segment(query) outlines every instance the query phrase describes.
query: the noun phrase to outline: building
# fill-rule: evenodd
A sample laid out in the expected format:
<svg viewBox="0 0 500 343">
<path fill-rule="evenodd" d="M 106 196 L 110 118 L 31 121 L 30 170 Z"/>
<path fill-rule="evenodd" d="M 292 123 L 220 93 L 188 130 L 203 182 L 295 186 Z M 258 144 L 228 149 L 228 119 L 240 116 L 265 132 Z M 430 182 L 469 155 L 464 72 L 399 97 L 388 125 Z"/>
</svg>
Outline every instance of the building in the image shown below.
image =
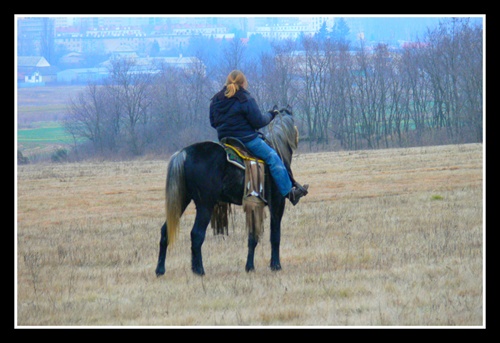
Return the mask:
<svg viewBox="0 0 500 343">
<path fill-rule="evenodd" d="M 38 85 L 39 86 L 45 85 L 45 82 L 52 82 L 56 81 L 57 76 L 57 68 L 51 66 L 45 58 L 41 56 L 19 56 L 17 59 L 17 80 L 20 87 L 34 86 Z"/>
<path fill-rule="evenodd" d="M 131 58 L 134 60 L 134 64 L 127 73 L 133 74 L 138 73 L 159 73 L 161 65 L 188 70 L 197 70 L 199 66 L 204 67 L 201 61 L 195 57 L 184 57 L 181 55 L 177 57 L 161 57 Z M 69 84 L 86 84 L 90 82 L 100 83 L 109 76 L 109 69 L 111 66 L 111 61 L 109 60 L 102 63 L 99 67 L 93 68 L 76 68 L 63 70 L 57 73 L 57 82 Z M 124 58 L 122 56 L 118 58 Z"/>
<path fill-rule="evenodd" d="M 268 39 L 277 39 L 275 40 L 289 39 L 294 40 L 298 38 L 302 35 L 308 36 L 312 36 L 318 32 L 324 23 L 328 28 L 332 27 L 334 21 L 334 17 L 299 17 L 297 18 L 290 18 L 287 20 L 281 20 L 281 24 L 271 22 L 271 25 L 267 24 L 266 25 L 254 26 L 254 29 L 247 32 L 247 37 L 249 38 L 255 34 L 259 34 Z"/>
<path fill-rule="evenodd" d="M 287 39 L 296 39 L 303 34 L 307 36 L 312 36 L 317 32 L 312 29 L 307 25 L 293 24 L 295 25 L 286 25 L 266 26 L 262 26 L 256 27 L 254 31 L 247 31 L 247 37 L 250 38 L 253 34 L 258 34 L 262 35 L 265 39 L 274 39 L 278 40 Z"/>
<path fill-rule="evenodd" d="M 86 84 L 90 82 L 100 83 L 103 79 L 109 75 L 108 70 L 102 67 L 100 68 L 80 68 L 68 69 L 61 71 L 57 73 L 57 82 L 61 83 L 72 84 Z"/>
<path fill-rule="evenodd" d="M 17 50 L 19 56 L 38 55 L 42 55 L 47 56 L 43 50 L 42 46 L 49 47 L 49 39 L 54 36 L 54 30 L 53 19 L 40 17 L 22 17 L 17 20 Z"/>
</svg>

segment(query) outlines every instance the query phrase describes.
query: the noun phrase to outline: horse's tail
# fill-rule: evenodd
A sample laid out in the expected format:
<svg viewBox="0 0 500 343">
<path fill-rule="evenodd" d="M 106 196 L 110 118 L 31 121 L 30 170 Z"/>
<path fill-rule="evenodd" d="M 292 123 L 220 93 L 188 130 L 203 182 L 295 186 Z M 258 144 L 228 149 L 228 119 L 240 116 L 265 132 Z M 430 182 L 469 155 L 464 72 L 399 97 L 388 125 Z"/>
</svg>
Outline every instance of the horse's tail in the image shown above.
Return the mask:
<svg viewBox="0 0 500 343">
<path fill-rule="evenodd" d="M 184 164 L 186 158 L 186 154 L 184 150 L 176 153 L 172 156 L 168 165 L 166 184 L 166 200 L 165 204 L 166 208 L 166 219 L 168 234 L 168 245 L 172 244 L 175 240 L 179 231 L 179 227 L 180 219 L 184 210 L 184 205 L 186 201 L 187 194 L 186 193 L 186 188 Z"/>
</svg>

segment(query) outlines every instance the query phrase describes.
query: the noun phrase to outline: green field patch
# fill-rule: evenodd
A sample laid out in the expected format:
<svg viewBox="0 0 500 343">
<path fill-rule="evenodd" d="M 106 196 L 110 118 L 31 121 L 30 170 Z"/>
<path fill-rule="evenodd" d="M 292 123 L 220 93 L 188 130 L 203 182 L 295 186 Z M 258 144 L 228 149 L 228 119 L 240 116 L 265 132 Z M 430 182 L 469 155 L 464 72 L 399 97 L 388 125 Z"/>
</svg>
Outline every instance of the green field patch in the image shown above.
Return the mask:
<svg viewBox="0 0 500 343">
<path fill-rule="evenodd" d="M 67 133 L 64 129 L 61 124 L 57 123 L 49 123 L 39 127 L 27 129 L 18 129 L 17 134 L 17 138 L 18 144 L 23 143 L 53 144 L 68 144 L 72 143 L 72 139 L 71 135 Z"/>
</svg>

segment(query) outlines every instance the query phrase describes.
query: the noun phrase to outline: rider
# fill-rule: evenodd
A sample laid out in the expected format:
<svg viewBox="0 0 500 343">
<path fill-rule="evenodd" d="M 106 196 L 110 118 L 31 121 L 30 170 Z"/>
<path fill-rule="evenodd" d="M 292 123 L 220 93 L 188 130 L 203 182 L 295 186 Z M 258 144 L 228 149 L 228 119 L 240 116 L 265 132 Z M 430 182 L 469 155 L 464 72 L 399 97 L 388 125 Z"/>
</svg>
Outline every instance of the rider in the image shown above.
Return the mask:
<svg viewBox="0 0 500 343">
<path fill-rule="evenodd" d="M 277 110 L 272 111 L 262 114 L 255 100 L 247 90 L 248 84 L 246 77 L 240 70 L 233 70 L 228 75 L 224 87 L 212 97 L 210 105 L 210 123 L 217 131 L 219 140 L 228 137 L 233 137 L 239 139 L 252 154 L 261 159 L 268 165 L 272 176 L 281 194 L 286 197 L 295 205 L 298 203 L 301 197 L 307 194 L 308 185 L 297 187 L 292 185 L 292 181 L 283 162 L 275 150 L 270 147 L 260 136 L 257 130 L 269 124 L 278 112 Z"/>
</svg>

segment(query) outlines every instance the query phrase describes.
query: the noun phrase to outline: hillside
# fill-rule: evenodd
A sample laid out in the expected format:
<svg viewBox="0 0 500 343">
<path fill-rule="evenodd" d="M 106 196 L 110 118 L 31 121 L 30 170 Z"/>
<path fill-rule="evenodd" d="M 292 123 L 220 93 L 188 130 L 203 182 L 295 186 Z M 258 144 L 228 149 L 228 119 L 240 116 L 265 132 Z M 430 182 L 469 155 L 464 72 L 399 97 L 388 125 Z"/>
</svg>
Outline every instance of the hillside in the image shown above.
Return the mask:
<svg viewBox="0 0 500 343">
<path fill-rule="evenodd" d="M 189 232 L 194 220 L 195 207 L 191 204 L 182 220 L 179 241 L 167 254 L 166 274 L 158 279 L 155 274 L 160 228 L 164 220 L 164 185 L 167 161 L 102 162 L 71 164 L 43 164 L 18 166 L 17 185 L 17 325 L 24 326 L 218 326 L 484 326 L 484 250 L 483 147 L 480 143 L 403 149 L 302 154 L 295 157 L 292 168 L 298 181 L 310 184 L 309 193 L 296 207 L 287 205 L 282 225 L 281 262 L 284 270 L 276 273 L 269 270 L 270 247 L 267 221 L 263 240 L 256 250 L 256 271 L 249 274 L 244 271 L 247 244 L 241 207 L 234 208 L 229 237 L 213 236 L 209 228 L 203 248 L 206 276 L 201 279 L 190 272 Z"/>
<path fill-rule="evenodd" d="M 71 98 L 77 96 L 80 91 L 84 90 L 85 86 L 77 85 L 79 86 L 51 86 L 24 88 L 17 89 L 17 120 L 19 128 L 31 127 L 30 125 L 36 122 L 41 122 L 62 120 L 68 104 Z"/>
</svg>

